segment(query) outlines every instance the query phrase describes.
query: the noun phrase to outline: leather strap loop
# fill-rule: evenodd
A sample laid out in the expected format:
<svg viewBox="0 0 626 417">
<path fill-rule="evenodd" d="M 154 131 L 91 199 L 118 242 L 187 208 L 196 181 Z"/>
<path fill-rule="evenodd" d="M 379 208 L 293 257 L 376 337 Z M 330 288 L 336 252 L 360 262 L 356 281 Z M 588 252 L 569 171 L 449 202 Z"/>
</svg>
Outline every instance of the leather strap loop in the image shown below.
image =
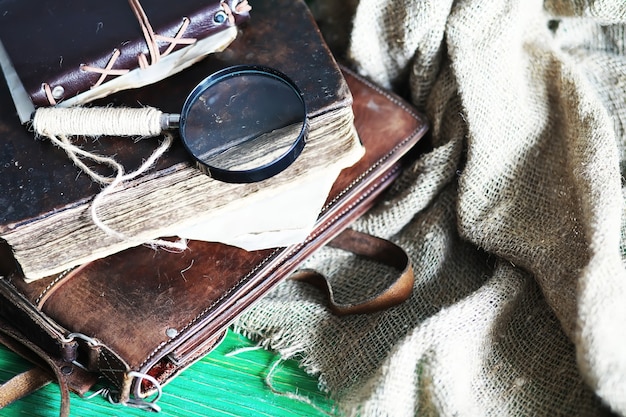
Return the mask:
<svg viewBox="0 0 626 417">
<path fill-rule="evenodd" d="M 357 303 L 343 304 L 337 302 L 334 297 L 332 287 L 324 275 L 312 269 L 303 269 L 294 273 L 290 278 L 310 283 L 327 292 L 329 300 L 329 307 L 334 314 L 342 316 L 354 314 L 366 314 L 384 310 L 395 306 L 408 299 L 412 292 L 414 281 L 414 275 L 411 263 L 407 254 L 402 248 L 387 240 L 350 229 L 346 229 L 328 243 L 328 246 L 348 251 L 360 256 L 368 258 L 397 269 L 399 273 L 396 280 L 381 293 Z"/>
</svg>

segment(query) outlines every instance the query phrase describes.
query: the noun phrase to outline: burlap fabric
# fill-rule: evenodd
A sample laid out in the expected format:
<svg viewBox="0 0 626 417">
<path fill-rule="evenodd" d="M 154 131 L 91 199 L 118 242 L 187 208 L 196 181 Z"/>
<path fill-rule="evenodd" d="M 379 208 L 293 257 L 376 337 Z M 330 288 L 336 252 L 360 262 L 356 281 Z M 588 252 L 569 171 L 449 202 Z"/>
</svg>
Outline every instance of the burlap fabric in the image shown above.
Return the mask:
<svg viewBox="0 0 626 417">
<path fill-rule="evenodd" d="M 415 161 L 378 207 L 353 227 L 395 241 L 409 251 L 417 274 L 413 297 L 401 307 L 368 316 L 336 318 L 327 311 L 321 294 L 304 283 L 285 282 L 236 323 L 238 327 L 286 356 L 301 359 L 308 370 L 318 375 L 346 415 L 373 416 L 589 416 L 612 412 L 626 417 L 626 289 L 623 173 L 626 167 L 626 2 L 622 0 L 530 0 L 489 1 L 367 0 L 342 2 L 319 0 L 313 4 L 330 45 L 363 75 L 406 96 L 431 119 L 432 149 Z M 306 264 L 332 276 L 346 300 L 372 288 L 387 272 L 345 254 L 325 248 Z"/>
</svg>

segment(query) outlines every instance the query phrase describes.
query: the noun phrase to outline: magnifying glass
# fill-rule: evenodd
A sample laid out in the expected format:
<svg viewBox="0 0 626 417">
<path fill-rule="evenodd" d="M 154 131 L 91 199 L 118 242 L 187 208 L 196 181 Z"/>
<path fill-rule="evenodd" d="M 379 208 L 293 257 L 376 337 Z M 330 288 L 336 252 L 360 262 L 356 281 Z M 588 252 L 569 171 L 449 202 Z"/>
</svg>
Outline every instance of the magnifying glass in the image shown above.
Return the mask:
<svg viewBox="0 0 626 417">
<path fill-rule="evenodd" d="M 296 160 L 304 147 L 308 128 L 306 106 L 301 92 L 294 82 L 281 72 L 269 67 L 241 65 L 226 68 L 211 75 L 198 84 L 186 99 L 180 114 L 169 114 L 150 107 L 137 109 L 119 108 L 40 108 L 35 111 L 32 122 L 35 132 L 40 135 L 129 136 L 157 136 L 165 130 L 178 128 L 182 143 L 201 171 L 220 181 L 236 183 L 247 183 L 265 180 L 284 170 Z"/>
</svg>

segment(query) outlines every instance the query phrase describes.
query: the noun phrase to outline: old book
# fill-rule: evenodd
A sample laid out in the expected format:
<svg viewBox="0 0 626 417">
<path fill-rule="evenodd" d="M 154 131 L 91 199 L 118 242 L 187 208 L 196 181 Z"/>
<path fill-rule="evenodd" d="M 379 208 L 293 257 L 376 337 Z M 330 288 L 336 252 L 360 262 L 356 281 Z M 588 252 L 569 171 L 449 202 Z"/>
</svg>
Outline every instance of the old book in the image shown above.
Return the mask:
<svg viewBox="0 0 626 417">
<path fill-rule="evenodd" d="M 140 87 L 163 79 L 186 68 L 211 53 L 225 49 L 237 36 L 237 26 L 249 19 L 249 6 L 245 0 L 199 2 L 192 0 L 181 0 L 166 4 L 153 0 L 116 0 L 84 3 L 76 0 L 48 1 L 4 1 L 0 2 L 0 39 L 15 70 L 35 106 L 70 105 L 85 103 L 123 89 Z"/>
<path fill-rule="evenodd" d="M 364 154 L 353 124 L 352 96 L 304 1 L 255 2 L 251 18 L 226 50 L 213 54 L 182 72 L 156 84 L 139 89 L 119 92 L 93 104 L 124 106 L 147 104 L 172 113 L 179 111 L 186 96 L 199 81 L 218 70 L 237 64 L 270 65 L 290 77 L 302 90 L 309 117 L 309 132 L 303 152 L 289 168 L 268 180 L 250 184 L 230 184 L 213 180 L 196 169 L 181 145 L 177 143 L 159 159 L 153 169 L 105 197 L 98 209 L 98 217 L 108 227 L 128 238 L 122 239 L 108 234 L 94 223 L 90 214 L 90 204 L 101 188 L 72 164 L 62 150 L 45 141 L 36 140 L 19 122 L 12 111 L 13 105 L 5 84 L 0 85 L 0 131 L 3 139 L 0 144 L 0 203 L 4 209 L 0 223 L 0 236 L 9 246 L 27 281 L 32 281 L 117 252 L 161 236 L 177 236 L 189 234 L 195 239 L 233 244 L 249 249 L 283 246 L 306 235 L 307 227 L 312 228 L 328 192 L 340 170 L 355 163 Z M 78 141 L 84 149 L 104 155 L 113 155 L 129 172 L 135 169 L 157 148 L 156 139 L 145 139 L 137 142 L 121 137 L 102 137 L 96 140 L 88 139 Z"/>
</svg>

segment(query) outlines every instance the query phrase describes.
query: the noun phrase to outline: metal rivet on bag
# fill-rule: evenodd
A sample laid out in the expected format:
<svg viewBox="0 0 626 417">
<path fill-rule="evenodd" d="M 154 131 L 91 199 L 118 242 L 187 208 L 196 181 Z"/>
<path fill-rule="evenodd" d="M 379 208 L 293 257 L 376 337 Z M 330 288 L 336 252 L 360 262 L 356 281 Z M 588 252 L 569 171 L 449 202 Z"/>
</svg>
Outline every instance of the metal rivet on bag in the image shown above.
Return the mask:
<svg viewBox="0 0 626 417">
<path fill-rule="evenodd" d="M 168 328 L 166 331 L 166 335 L 171 338 L 173 338 L 177 336 L 178 335 L 178 331 L 176 329 L 172 328 Z"/>
<path fill-rule="evenodd" d="M 65 366 L 61 367 L 61 373 L 64 375 L 69 375 L 73 373 L 73 367 L 69 366 Z"/>
</svg>

